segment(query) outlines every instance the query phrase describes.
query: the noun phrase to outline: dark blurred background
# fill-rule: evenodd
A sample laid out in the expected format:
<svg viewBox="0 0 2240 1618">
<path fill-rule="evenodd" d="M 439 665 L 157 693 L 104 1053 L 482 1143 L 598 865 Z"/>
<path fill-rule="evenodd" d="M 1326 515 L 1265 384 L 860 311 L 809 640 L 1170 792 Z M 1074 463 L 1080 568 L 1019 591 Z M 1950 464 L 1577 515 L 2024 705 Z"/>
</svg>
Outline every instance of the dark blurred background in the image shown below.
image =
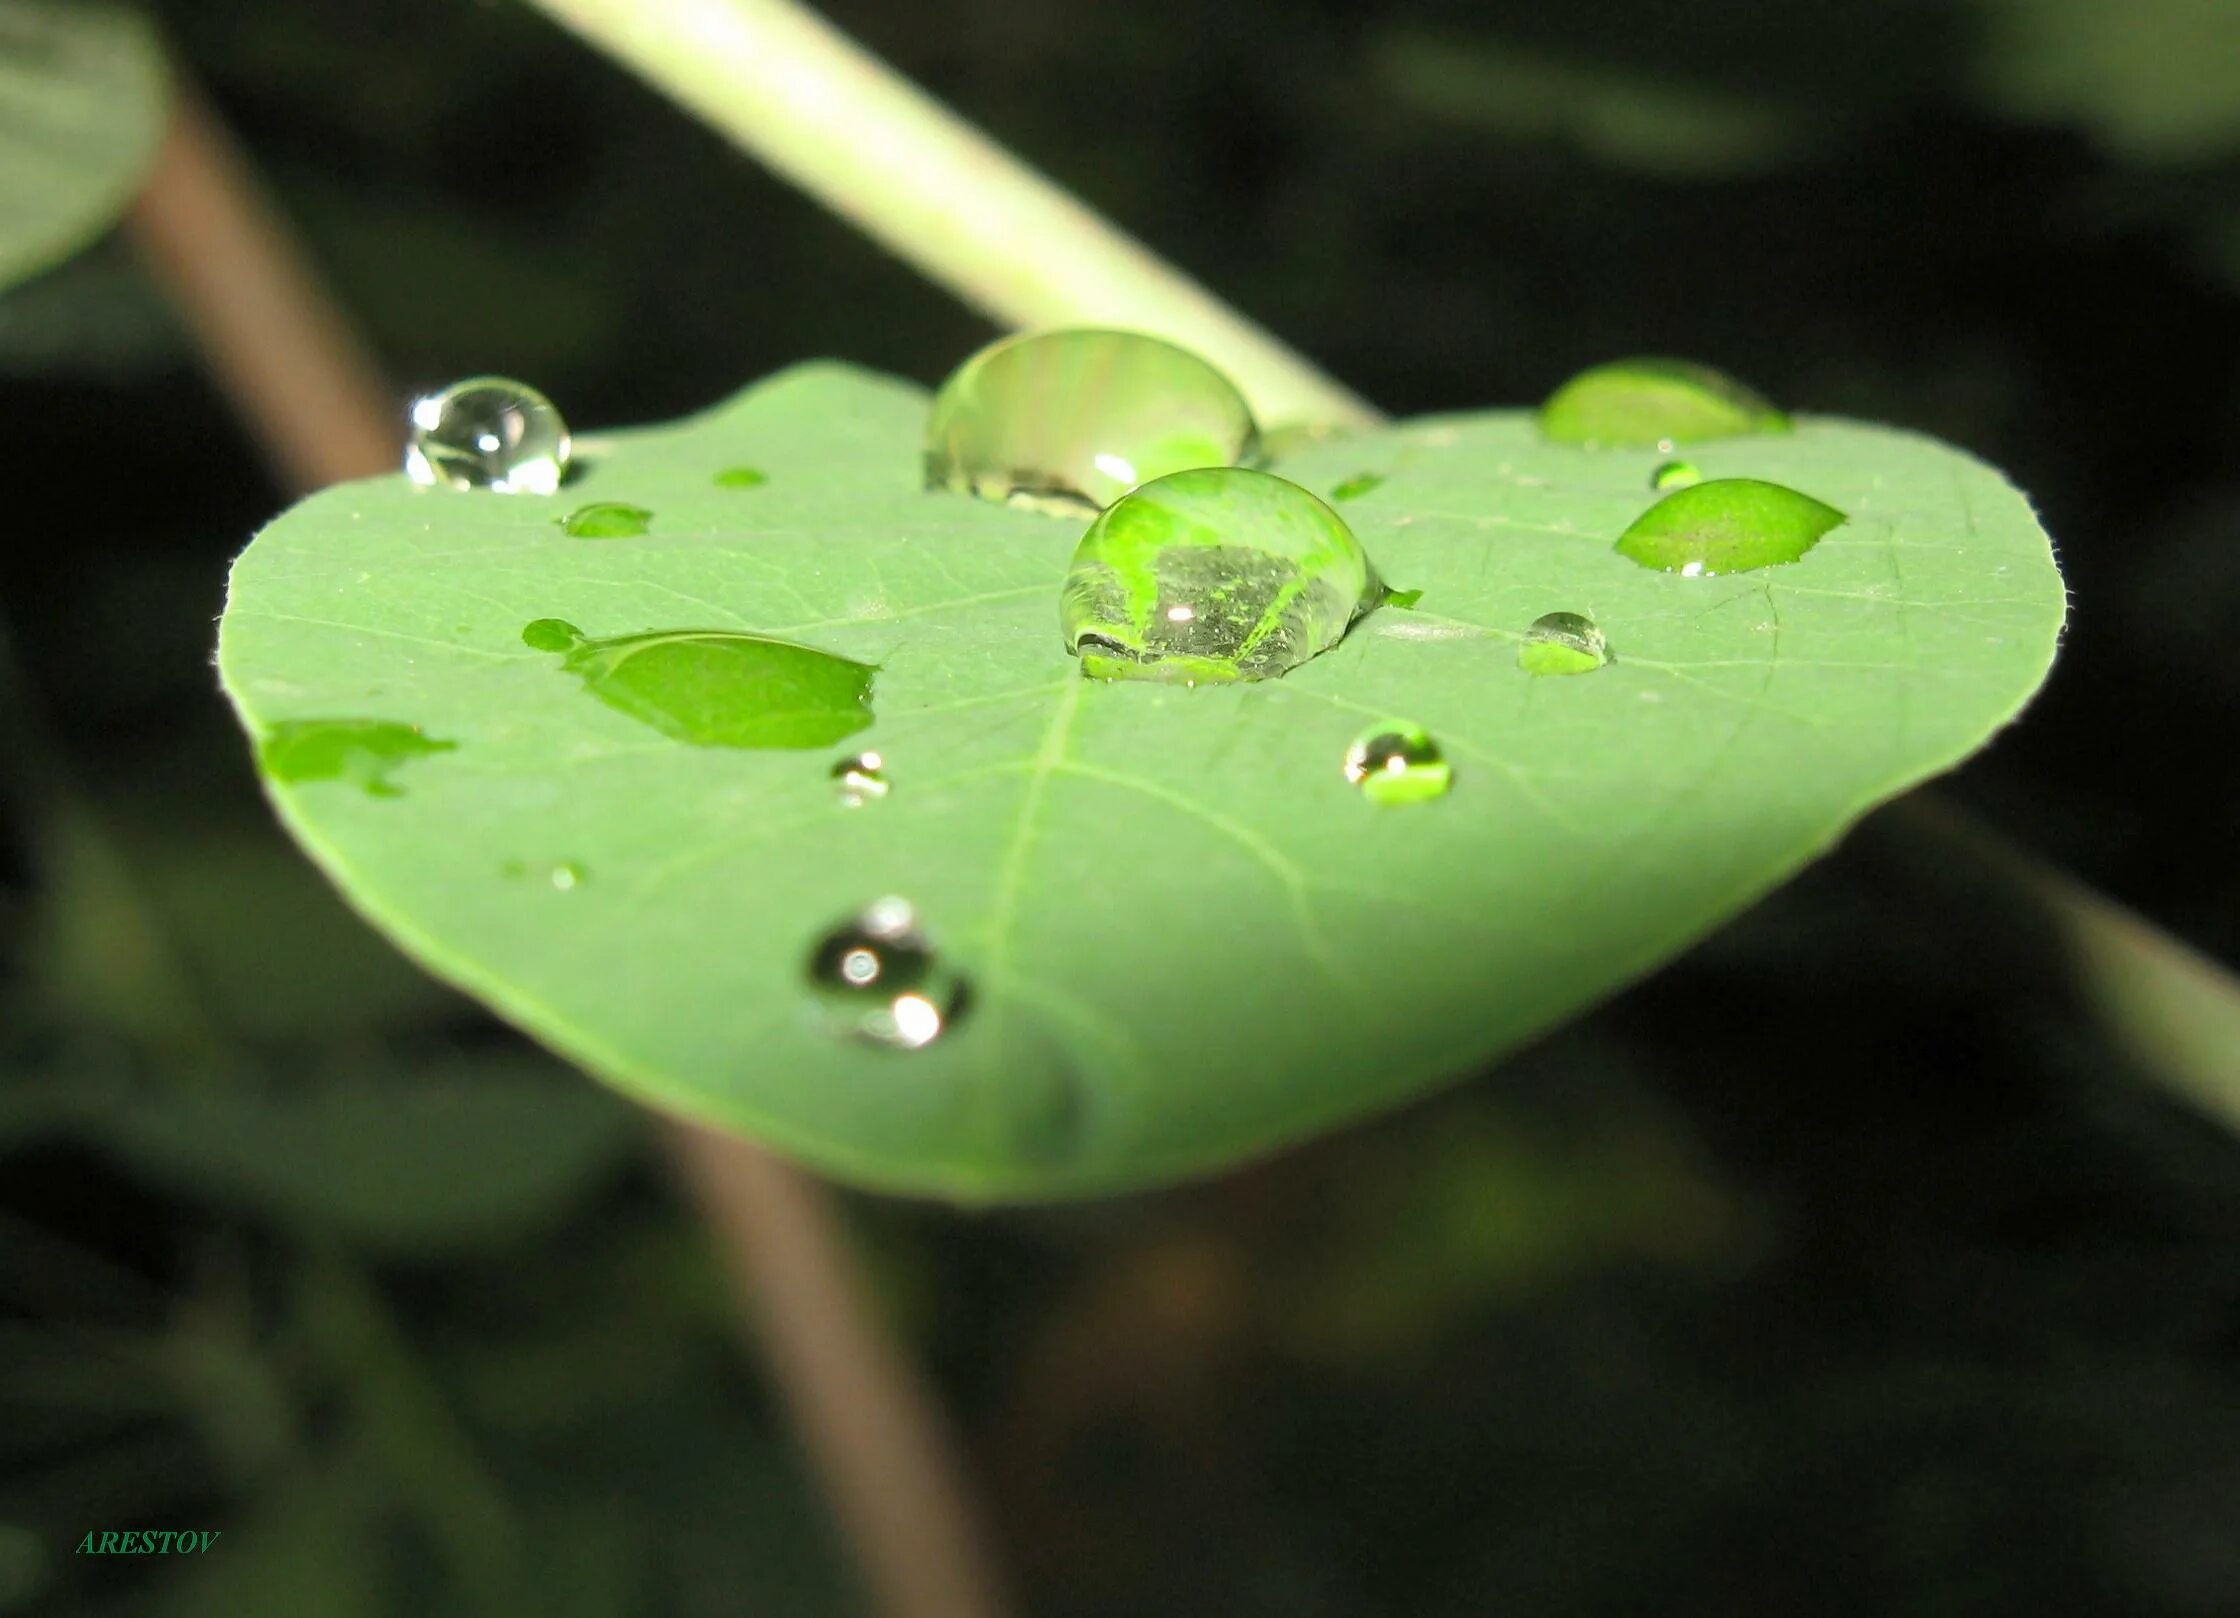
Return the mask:
<svg viewBox="0 0 2240 1618">
<path fill-rule="evenodd" d="M 866 1265 L 963 1428 L 1028 1612 L 1053 1618 L 2138 1614 L 2240 1613 L 2240 1144 L 2163 1097 L 2098 1025 L 2033 918 L 1917 837 L 1872 824 L 1837 855 L 1658 977 L 1515 1060 L 1420 1106 L 1211 1185 L 1087 1207 L 978 1214 L 851 1197 Z M 9 645 L 0 895 L 0 1612 L 65 1615 L 828 1614 L 864 1608 L 769 1392 L 737 1344 L 717 1266 L 629 1112 L 408 968 L 346 914 L 270 823 L 208 664 L 226 562 L 285 500 L 120 243 L 0 297 L 11 543 L 0 550 L 0 623 Z M 1880 418 L 1944 436 L 2009 470 L 2054 532 L 2076 601 L 2068 645 L 2037 706 L 1947 787 L 1952 798 L 2224 962 L 2240 960 L 2240 658 L 2240 7 L 2231 0 L 1577 0 L 1567 7 L 1451 0 L 839 0 L 826 14 L 1109 215 L 1393 412 L 1529 403 L 1584 364 L 1641 350 L 1710 360 L 1796 408 Z M 531 378 L 591 427 L 679 414 L 797 358 L 831 354 L 932 382 L 991 330 L 522 6 L 443 0 L 168 3 L 163 19 L 403 390 L 485 370 Z M 89 1528 L 222 1529 L 207 1558 L 73 1559 Z"/>
</svg>

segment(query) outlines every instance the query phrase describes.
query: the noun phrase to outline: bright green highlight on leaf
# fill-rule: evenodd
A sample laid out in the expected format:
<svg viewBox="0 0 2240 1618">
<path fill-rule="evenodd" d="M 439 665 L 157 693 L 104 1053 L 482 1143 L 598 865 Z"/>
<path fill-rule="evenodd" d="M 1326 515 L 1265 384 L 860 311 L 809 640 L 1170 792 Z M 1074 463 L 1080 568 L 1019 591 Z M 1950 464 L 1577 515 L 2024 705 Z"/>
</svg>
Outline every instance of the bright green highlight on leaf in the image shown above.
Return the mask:
<svg viewBox="0 0 2240 1618">
<path fill-rule="evenodd" d="M 0 6 L 0 216 L 0 288 L 45 270 L 102 234 L 129 205 L 156 151 L 168 112 L 170 85 L 154 33 L 136 9 L 91 0 L 8 0 Z"/>
<path fill-rule="evenodd" d="M 1797 561 L 1828 532 L 1846 521 L 1845 513 L 1784 485 L 1755 479 L 1720 479 L 1688 486 L 1665 497 L 1635 519 L 1617 542 L 1617 551 L 1646 567 L 1690 577 L 1709 577 Z"/>
<path fill-rule="evenodd" d="M 1235 465 L 1255 456 L 1258 435 L 1248 405 L 1233 383 L 1210 363 L 1171 343 L 1132 332 L 1070 327 L 1026 334 L 995 343 L 967 359 L 943 384 L 928 416 L 923 454 L 926 485 L 1064 515 L 1093 514 L 1140 485 L 1182 470 Z"/>
<path fill-rule="evenodd" d="M 1530 625 L 1518 649 L 1517 661 L 1522 670 L 1535 675 L 1572 675 L 1591 672 L 1609 663 L 1610 654 L 1603 631 L 1590 619 L 1578 613 L 1560 611 L 1542 615 Z"/>
<path fill-rule="evenodd" d="M 619 502 L 601 502 L 577 508 L 560 521 L 563 530 L 573 537 L 602 539 L 640 537 L 649 532 L 653 513 L 646 508 Z"/>
<path fill-rule="evenodd" d="M 417 726 L 390 721 L 367 719 L 301 719 L 282 721 L 268 728 L 258 742 L 258 764 L 271 780 L 287 782 L 341 781 L 356 785 L 369 796 L 389 799 L 402 794 L 388 778 L 402 763 L 454 749 L 454 742 L 427 737 Z"/>
<path fill-rule="evenodd" d="M 1541 430 L 1552 442 L 1602 448 L 1638 446 L 1669 448 L 1676 443 L 1750 434 L 1787 433 L 1792 427 L 1787 417 L 1750 388 L 1711 367 L 1676 359 L 1638 358 L 1598 365 L 1570 379 L 1543 403 L 1540 413 Z"/>
<path fill-rule="evenodd" d="M 1452 784 L 1452 769 L 1432 737 L 1421 726 L 1407 720 L 1389 719 L 1365 729 L 1348 748 L 1343 765 L 1344 775 L 1372 804 L 1393 805 L 1419 802 L 1443 796 Z"/>
<path fill-rule="evenodd" d="M 1989 467 L 1917 434 L 1822 418 L 1747 444 L 1750 471 L 1854 514 L 1804 565 L 1682 581 L 1614 555 L 1610 542 L 1644 509 L 1651 454 L 1590 455 L 1545 441 L 1529 410 L 1444 415 L 1294 449 L 1283 475 L 1320 491 L 1369 466 L 1407 468 L 1344 514 L 1383 575 L 1424 591 L 1418 610 L 1376 612 L 1283 679 L 1177 688 L 1090 682 L 1051 631 L 1066 536 L 1045 517 L 921 489 L 925 390 L 842 365 L 796 367 L 682 421 L 603 434 L 579 499 L 435 497 L 396 476 L 327 488 L 270 522 L 234 567 L 219 654 L 224 685 L 251 734 L 323 714 L 409 717 L 459 751 L 405 766 L 403 798 L 378 800 L 319 781 L 269 783 L 276 812 L 361 913 L 417 960 L 629 1096 L 744 1133 L 855 1182 L 976 1200 L 1091 1195 L 1210 1172 L 1396 1104 L 1483 1065 L 1685 949 L 1824 849 L 1868 809 L 1966 757 L 2019 711 L 2047 670 L 2066 604 L 2047 541 L 2024 499 Z M 678 623 L 756 631 L 877 667 L 876 725 L 819 753 L 684 746 L 595 699 L 555 654 L 526 651 L 521 626 L 551 616 L 603 633 Z M 818 942 L 882 895 L 902 896 L 971 999 L 931 1043 L 901 1054 L 835 1029 L 806 969 Z M 1389 716 L 1423 726 L 1456 770 L 1447 796 L 1413 808 L 1372 806 L 1340 773 L 1349 740 Z M 1517 670 L 1517 633 L 1551 607 L 1589 609 L 1619 654 L 1590 679 L 1534 679 Z M 652 538 L 600 548 L 566 536 L 552 519 L 612 490 L 659 513 Z M 865 746 L 880 752 L 889 797 L 848 810 L 830 767 Z M 506 859 L 570 859 L 594 875 L 569 893 L 495 874 Z M 778 475 L 750 495 L 715 487 L 712 473 L 750 454 Z"/>
<path fill-rule="evenodd" d="M 830 1030 L 891 1050 L 919 1050 L 930 1044 L 950 1026 L 963 1007 L 965 983 L 944 964 L 919 927 L 915 912 L 907 901 L 887 897 L 820 937 L 810 955 L 805 973 Z"/>
<path fill-rule="evenodd" d="M 869 699 L 875 667 L 782 640 L 727 631 L 667 630 L 591 639 L 562 619 L 539 619 L 522 629 L 521 641 L 535 650 L 563 654 L 562 668 L 600 702 L 674 739 L 697 746 L 749 749 L 805 749 L 828 745 L 870 725 L 873 717 Z"/>
<path fill-rule="evenodd" d="M 1270 474 L 1236 467 L 1173 473 L 1122 498 L 1093 523 L 1076 549 L 1059 605 L 1065 643 L 1091 678 L 1192 683 L 1263 679 L 1281 675 L 1337 644 L 1353 619 L 1375 601 L 1376 583 L 1368 558 L 1344 520 L 1305 489 Z"/>
<path fill-rule="evenodd" d="M 413 403 L 404 466 L 414 484 L 515 494 L 548 495 L 558 490 L 571 458 L 572 437 L 557 408 L 539 390 L 509 378 L 486 376 L 467 379 Z"/>
<path fill-rule="evenodd" d="M 735 466 L 716 473 L 713 481 L 719 487 L 730 489 L 748 489 L 760 487 L 768 482 L 768 476 L 759 469 L 749 466 Z"/>
<path fill-rule="evenodd" d="M 1683 460 L 1663 462 L 1652 472 L 1650 486 L 1654 492 L 1667 492 L 1703 481 L 1702 474 L 1694 463 Z"/>
<path fill-rule="evenodd" d="M 1359 498 L 1380 486 L 1386 480 L 1382 474 L 1364 472 L 1348 477 L 1331 488 L 1330 499 L 1334 502 L 1344 502 Z"/>
</svg>

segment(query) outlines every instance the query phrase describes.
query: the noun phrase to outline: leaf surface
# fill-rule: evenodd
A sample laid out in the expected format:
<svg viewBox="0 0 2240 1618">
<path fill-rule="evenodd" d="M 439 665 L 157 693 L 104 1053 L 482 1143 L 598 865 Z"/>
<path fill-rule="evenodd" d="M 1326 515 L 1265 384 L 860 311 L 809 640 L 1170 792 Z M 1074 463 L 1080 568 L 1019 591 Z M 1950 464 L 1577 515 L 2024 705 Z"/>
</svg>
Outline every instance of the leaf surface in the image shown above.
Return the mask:
<svg viewBox="0 0 2240 1618">
<path fill-rule="evenodd" d="M 1276 469 L 1320 493 L 1365 475 L 1382 480 L 1342 506 L 1388 585 L 1421 601 L 1365 616 L 1336 648 L 1277 681 L 1196 688 L 1083 682 L 1059 640 L 1057 598 L 1081 525 L 918 487 L 925 394 L 897 381 L 822 363 L 786 371 L 698 418 L 585 440 L 578 474 L 553 498 L 416 489 L 399 476 L 329 489 L 276 520 L 237 563 L 221 637 L 221 676 L 252 734 L 310 721 L 390 722 L 453 745 L 399 765 L 381 797 L 346 777 L 266 783 L 281 817 L 358 908 L 420 961 L 625 1092 L 739 1129 L 857 1182 L 971 1198 L 1088 1195 L 1217 1169 L 1455 1078 L 1680 951 L 1827 846 L 1861 813 L 1976 749 L 2029 699 L 2050 664 L 2066 601 L 2046 538 L 2020 494 L 1967 455 L 1906 432 L 1808 417 L 1791 434 L 1702 445 L 1703 474 L 1783 482 L 1849 516 L 1796 564 L 1704 579 L 1648 571 L 1612 548 L 1648 504 L 1656 452 L 1551 446 L 1521 411 L 1427 419 L 1313 448 Z M 599 701 L 521 631 L 552 617 L 599 637 L 703 629 L 783 637 L 877 667 L 872 727 L 822 751 L 690 746 Z M 882 1050 L 834 1036 L 802 974 L 826 932 L 885 895 L 902 895 L 972 994 L 946 1033 L 922 1050 Z M 1429 802 L 1380 807 L 1344 778 L 1348 742 L 1388 717 L 1425 725 L 1454 767 L 1453 790 Z M 1550 611 L 1585 613 L 1606 633 L 1614 661 L 1582 677 L 1537 679 L 1517 666 L 1526 627 Z M 588 500 L 622 500 L 655 513 L 643 539 L 576 540 L 559 520 Z M 831 767 L 864 747 L 880 753 L 890 793 L 848 809 Z M 755 488 L 716 482 L 741 464 L 768 474 Z"/>
</svg>

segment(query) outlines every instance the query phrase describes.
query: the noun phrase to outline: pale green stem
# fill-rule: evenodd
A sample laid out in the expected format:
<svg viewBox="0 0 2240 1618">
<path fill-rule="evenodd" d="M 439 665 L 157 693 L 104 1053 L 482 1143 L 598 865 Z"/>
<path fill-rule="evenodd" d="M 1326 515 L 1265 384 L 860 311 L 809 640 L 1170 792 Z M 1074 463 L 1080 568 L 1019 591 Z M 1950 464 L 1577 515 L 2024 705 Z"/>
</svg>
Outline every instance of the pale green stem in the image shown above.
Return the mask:
<svg viewBox="0 0 2240 1618">
<path fill-rule="evenodd" d="M 542 6 L 911 263 L 998 319 L 1020 326 L 1091 322 L 1138 327 L 1173 337 L 1225 366 L 1270 424 L 1371 425 L 1377 411 L 948 112 L 812 14 L 786 0 L 535 0 Z M 2182 1013 L 2188 1029 L 2240 1027 L 2240 985 L 2225 970 L 2079 885 L 2028 860 L 1984 832 L 1977 843 L 2004 851 L 2006 867 L 2056 918 L 2102 993 L 2102 1005 L 2165 1084 L 2228 1122 L 2236 1122 L 2230 1044 L 2148 1032 L 2160 1018 Z"/>
<path fill-rule="evenodd" d="M 1365 402 L 937 103 L 812 13 L 786 0 L 536 0 L 539 5 L 931 278 L 995 320 L 1008 326 L 1103 325 L 1142 330 L 1173 339 L 1222 367 L 1241 386 L 1263 423 L 1273 426 L 1365 426 L 1375 415 Z"/>
</svg>

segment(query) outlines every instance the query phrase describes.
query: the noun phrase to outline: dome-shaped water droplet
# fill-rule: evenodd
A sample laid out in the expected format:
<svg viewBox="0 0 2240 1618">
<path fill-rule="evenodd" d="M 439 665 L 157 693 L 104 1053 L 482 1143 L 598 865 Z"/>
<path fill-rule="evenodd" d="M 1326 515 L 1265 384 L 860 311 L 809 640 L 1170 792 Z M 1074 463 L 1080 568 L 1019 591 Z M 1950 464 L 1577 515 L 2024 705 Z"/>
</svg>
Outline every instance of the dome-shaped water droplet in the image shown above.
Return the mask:
<svg viewBox="0 0 2240 1618">
<path fill-rule="evenodd" d="M 838 761 L 829 772 L 843 807 L 855 808 L 887 796 L 891 786 L 886 777 L 883 756 L 875 751 L 867 751 Z"/>
<path fill-rule="evenodd" d="M 1123 497 L 1092 524 L 1078 545 L 1061 597 L 1061 624 L 1068 650 L 1081 658 L 1088 676 L 1193 683 L 1277 677 L 1337 643 L 1353 619 L 1382 595 L 1366 554 L 1342 518 L 1305 489 L 1267 473 L 1234 467 L 1173 473 Z"/>
<path fill-rule="evenodd" d="M 1408 721 L 1393 719 L 1372 726 L 1355 739 L 1344 757 L 1344 774 L 1372 803 L 1399 804 L 1423 801 L 1443 795 L 1451 786 L 1452 770 L 1432 737 L 1420 726 Z"/>
<path fill-rule="evenodd" d="M 1246 462 L 1256 453 L 1257 433 L 1248 405 L 1233 383 L 1205 360 L 1170 343 L 1132 332 L 1082 328 L 1030 333 L 993 344 L 968 359 L 942 384 L 929 416 L 924 454 L 926 485 L 1069 515 L 1095 513 L 1135 487 L 1174 472 Z"/>
<path fill-rule="evenodd" d="M 1753 390 L 1712 367 L 1675 359 L 1639 358 L 1603 364 L 1581 373 L 1553 392 L 1540 409 L 1542 433 L 1553 441 L 1590 447 L 1645 446 L 1668 454 L 1677 443 L 1746 434 L 1788 432 L 1789 418 Z"/>
<path fill-rule="evenodd" d="M 414 402 L 404 470 L 414 483 L 510 493 L 551 494 L 559 487 L 570 460 L 571 438 L 558 409 L 538 390 L 512 379 L 486 376 L 467 379 Z"/>
<path fill-rule="evenodd" d="M 1811 549 L 1825 533 L 1847 520 L 1844 513 L 1783 485 L 1751 479 L 1717 479 L 1686 487 L 1665 496 L 1634 521 L 1617 542 L 1615 549 L 1641 565 L 1690 577 L 1705 577 L 1794 562 Z"/>
<path fill-rule="evenodd" d="M 821 937 L 810 951 L 805 973 L 830 1028 L 839 1033 L 893 1049 L 917 1049 L 929 1045 L 953 1024 L 964 1006 L 964 980 L 947 968 L 920 929 L 913 906 L 901 899 L 890 898 L 878 901 Z"/>
<path fill-rule="evenodd" d="M 1573 612 L 1553 612 L 1536 619 L 1527 630 L 1518 650 L 1518 666 L 1535 675 L 1568 675 L 1590 672 L 1605 665 L 1611 658 L 1603 632 L 1591 619 Z"/>
<path fill-rule="evenodd" d="M 1655 492 L 1670 492 L 1702 481 L 1702 474 L 1694 463 L 1683 460 L 1661 462 L 1651 474 L 1650 485 Z"/>
<path fill-rule="evenodd" d="M 646 508 L 621 502 L 601 502 L 580 507 L 559 520 L 564 531 L 572 537 L 604 539 L 639 537 L 649 532 L 653 513 Z"/>
</svg>

